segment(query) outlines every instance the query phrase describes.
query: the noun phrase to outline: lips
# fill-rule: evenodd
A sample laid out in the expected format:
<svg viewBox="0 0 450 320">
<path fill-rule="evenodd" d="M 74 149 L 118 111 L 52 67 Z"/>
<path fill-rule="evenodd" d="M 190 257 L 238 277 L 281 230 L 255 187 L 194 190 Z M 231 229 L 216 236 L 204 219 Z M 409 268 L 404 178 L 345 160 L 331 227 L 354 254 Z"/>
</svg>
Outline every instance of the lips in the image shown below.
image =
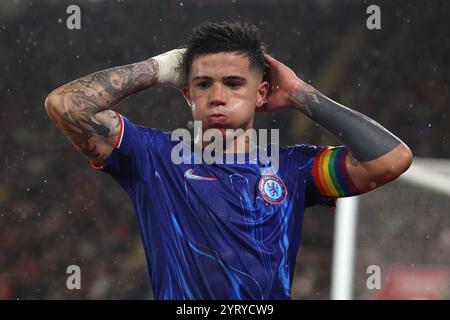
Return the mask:
<svg viewBox="0 0 450 320">
<path fill-rule="evenodd" d="M 222 123 L 227 121 L 228 119 L 228 117 L 222 114 L 216 113 L 217 114 L 213 114 L 207 117 L 210 122 Z"/>
</svg>

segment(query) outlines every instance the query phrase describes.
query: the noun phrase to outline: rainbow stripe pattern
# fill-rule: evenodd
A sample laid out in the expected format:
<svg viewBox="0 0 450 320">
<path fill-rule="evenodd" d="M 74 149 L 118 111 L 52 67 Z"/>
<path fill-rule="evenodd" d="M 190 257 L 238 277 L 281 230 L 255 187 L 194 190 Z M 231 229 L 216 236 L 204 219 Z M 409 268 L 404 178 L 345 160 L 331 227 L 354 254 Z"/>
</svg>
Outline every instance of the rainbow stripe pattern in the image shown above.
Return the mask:
<svg viewBox="0 0 450 320">
<path fill-rule="evenodd" d="M 315 184 L 321 195 L 332 197 L 344 197 L 359 194 L 349 175 L 346 168 L 345 161 L 346 157 L 349 152 L 345 147 L 335 147 L 327 146 L 322 149 L 316 154 L 313 165 L 312 170 L 313 177 Z"/>
</svg>

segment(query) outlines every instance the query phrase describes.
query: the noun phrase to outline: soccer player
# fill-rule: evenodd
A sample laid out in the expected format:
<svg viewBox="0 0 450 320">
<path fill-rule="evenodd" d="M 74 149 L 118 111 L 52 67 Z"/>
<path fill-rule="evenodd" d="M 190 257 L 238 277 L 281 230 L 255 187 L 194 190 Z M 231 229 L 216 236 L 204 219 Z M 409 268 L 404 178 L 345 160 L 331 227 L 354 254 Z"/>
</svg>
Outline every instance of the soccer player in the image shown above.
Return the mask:
<svg viewBox="0 0 450 320">
<path fill-rule="evenodd" d="M 49 94 L 45 102 L 47 114 L 74 146 L 88 159 L 93 167 L 111 175 L 129 195 L 137 216 L 155 299 L 289 299 L 297 253 L 300 242 L 304 208 L 318 204 L 333 206 L 336 198 L 362 194 L 396 179 L 412 164 L 412 152 L 403 142 L 375 121 L 360 113 L 333 101 L 297 77 L 290 68 L 265 53 L 257 28 L 251 25 L 231 22 L 207 23 L 195 27 L 185 47 L 140 62 L 96 72 L 59 87 Z M 112 109 L 121 101 L 131 95 L 159 84 L 169 84 L 181 90 L 191 109 L 193 120 L 202 121 L 203 130 L 214 128 L 226 135 L 225 129 L 252 129 L 255 111 L 271 112 L 285 108 L 300 111 L 339 138 L 343 146 L 317 146 L 301 144 L 279 148 L 279 169 L 266 175 L 263 167 L 268 163 L 247 161 L 243 164 L 174 163 L 171 158 L 172 150 L 180 141 L 172 141 L 171 134 L 157 129 L 139 126 Z M 249 153 L 252 146 L 244 135 L 239 135 L 231 145 L 226 143 L 224 152 Z M 243 142 L 244 149 L 230 148 L 238 142 Z"/>
</svg>

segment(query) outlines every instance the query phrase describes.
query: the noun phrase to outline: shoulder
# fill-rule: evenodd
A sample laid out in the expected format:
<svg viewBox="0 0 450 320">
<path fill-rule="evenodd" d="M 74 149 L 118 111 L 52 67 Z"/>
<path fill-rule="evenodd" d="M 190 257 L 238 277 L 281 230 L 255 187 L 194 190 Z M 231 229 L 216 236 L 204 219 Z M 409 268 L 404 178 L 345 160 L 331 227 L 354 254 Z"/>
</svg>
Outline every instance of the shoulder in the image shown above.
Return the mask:
<svg viewBox="0 0 450 320">
<path fill-rule="evenodd" d="M 163 141 L 164 140 L 171 141 L 171 132 L 151 127 L 144 126 L 136 123 L 123 116 L 124 123 L 125 127 L 124 131 L 128 130 L 136 135 L 141 139 L 146 140 L 149 144 L 157 140 Z"/>
<path fill-rule="evenodd" d="M 137 126 L 142 133 L 145 138 L 150 142 L 154 140 L 165 141 L 169 141 L 171 140 L 172 132 L 150 127 L 141 126 Z"/>
</svg>

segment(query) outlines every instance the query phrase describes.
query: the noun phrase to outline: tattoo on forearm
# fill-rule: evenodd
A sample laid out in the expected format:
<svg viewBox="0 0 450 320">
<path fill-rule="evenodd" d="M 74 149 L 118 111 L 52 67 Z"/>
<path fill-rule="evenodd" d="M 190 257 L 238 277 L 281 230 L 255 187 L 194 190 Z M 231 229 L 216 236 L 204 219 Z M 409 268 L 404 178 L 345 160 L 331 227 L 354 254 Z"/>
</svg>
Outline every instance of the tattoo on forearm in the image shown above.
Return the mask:
<svg viewBox="0 0 450 320">
<path fill-rule="evenodd" d="M 77 107 L 89 107 L 90 111 L 96 112 L 108 109 L 125 98 L 155 84 L 158 76 L 158 68 L 157 63 L 151 59 L 146 61 L 129 65 L 103 70 L 73 81 L 63 86 L 54 93 L 59 94 L 65 94 L 84 95 L 93 104 L 85 105 L 81 102 Z"/>
<path fill-rule="evenodd" d="M 110 138 L 115 130 L 120 127 L 120 120 L 114 112 L 109 109 L 127 97 L 153 85 L 157 82 L 158 72 L 158 65 L 153 59 L 141 62 L 100 71 L 73 81 L 55 90 L 52 96 L 57 97 L 60 112 L 53 118 L 57 125 L 75 146 L 89 158 L 97 158 L 102 157 L 93 140 L 97 136 L 105 138 Z"/>
<path fill-rule="evenodd" d="M 374 120 L 358 112 L 333 101 L 318 91 L 309 86 L 306 91 L 305 88 L 299 89 L 293 93 L 290 97 L 294 107 L 328 130 L 346 145 L 352 152 L 357 159 L 362 162 L 373 160 L 391 151 L 401 143 L 399 139 Z M 352 164 L 357 165 L 358 161 L 352 157 Z"/>
<path fill-rule="evenodd" d="M 351 162 L 353 166 L 358 166 L 358 160 L 354 157 L 352 153 L 350 151 L 349 155 Z"/>
<path fill-rule="evenodd" d="M 290 96 L 290 99 L 293 103 L 294 108 L 302 112 L 306 115 L 311 118 L 313 117 L 313 114 L 308 104 L 303 101 L 303 95 L 297 94 L 295 93 Z M 314 100 L 309 98 L 308 98 L 308 100 Z"/>
</svg>

